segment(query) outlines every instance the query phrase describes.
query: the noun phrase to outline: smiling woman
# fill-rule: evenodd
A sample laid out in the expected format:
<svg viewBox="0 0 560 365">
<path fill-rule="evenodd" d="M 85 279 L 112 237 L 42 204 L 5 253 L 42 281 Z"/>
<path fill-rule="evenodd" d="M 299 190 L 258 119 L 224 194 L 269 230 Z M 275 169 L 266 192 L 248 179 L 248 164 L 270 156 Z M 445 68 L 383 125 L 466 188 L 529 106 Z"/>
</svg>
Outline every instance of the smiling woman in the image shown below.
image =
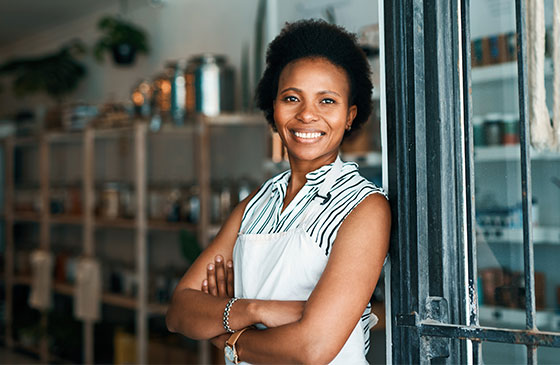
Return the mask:
<svg viewBox="0 0 560 365">
<path fill-rule="evenodd" d="M 175 290 L 167 316 L 168 329 L 196 339 L 211 339 L 213 344 L 224 349 L 227 362 L 284 363 L 366 363 L 365 354 L 369 347 L 369 329 L 375 318 L 371 311 L 369 300 L 378 280 L 388 248 L 391 217 L 385 192 L 360 175 L 356 164 L 341 161 L 338 151 L 344 137 L 364 123 L 371 112 L 371 84 L 368 64 L 354 37 L 343 29 L 320 21 L 307 20 L 288 25 L 270 45 L 267 55 L 267 67 L 257 90 L 257 103 L 280 136 L 288 151 L 290 170 L 270 179 L 237 206 L 212 243 L 188 270 Z"/>
</svg>

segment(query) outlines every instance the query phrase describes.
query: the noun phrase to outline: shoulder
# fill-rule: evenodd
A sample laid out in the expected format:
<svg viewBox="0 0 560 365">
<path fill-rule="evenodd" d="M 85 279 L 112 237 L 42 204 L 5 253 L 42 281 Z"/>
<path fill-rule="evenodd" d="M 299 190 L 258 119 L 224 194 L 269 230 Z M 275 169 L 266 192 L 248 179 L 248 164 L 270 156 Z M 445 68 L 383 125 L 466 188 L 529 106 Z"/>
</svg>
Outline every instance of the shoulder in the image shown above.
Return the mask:
<svg viewBox="0 0 560 365">
<path fill-rule="evenodd" d="M 360 174 L 357 163 L 352 162 L 344 162 L 341 173 L 339 177 L 336 181 L 333 187 L 334 189 L 338 188 L 339 190 L 348 192 L 353 191 L 361 191 L 365 193 L 379 193 L 387 199 L 387 195 L 384 190 Z"/>
<path fill-rule="evenodd" d="M 353 211 L 349 216 L 348 219 L 358 219 L 354 216 L 358 216 L 360 219 L 371 221 L 381 222 L 386 223 L 390 223 L 391 219 L 391 212 L 389 202 L 385 195 L 381 193 L 371 194 L 366 197 L 357 205 Z"/>
<path fill-rule="evenodd" d="M 359 203 L 350 213 L 342 223 L 339 230 L 336 243 L 340 241 L 345 242 L 342 246 L 347 247 L 363 247 L 366 251 L 374 247 L 375 254 L 379 253 L 383 258 L 388 250 L 389 239 L 391 228 L 391 212 L 388 200 L 381 194 L 370 194 Z M 340 246 L 340 242 L 333 246 Z"/>
<path fill-rule="evenodd" d="M 339 233 L 343 235 L 349 231 L 359 232 L 366 237 L 370 235 L 384 236 L 389 234 L 391 223 L 391 212 L 387 194 L 383 189 L 367 179 L 360 174 L 355 163 L 345 163 L 343 170 L 348 172 L 342 174 L 343 180 L 341 184 L 346 187 L 344 194 L 349 194 L 354 198 L 348 203 L 347 213 L 341 223 Z"/>
</svg>

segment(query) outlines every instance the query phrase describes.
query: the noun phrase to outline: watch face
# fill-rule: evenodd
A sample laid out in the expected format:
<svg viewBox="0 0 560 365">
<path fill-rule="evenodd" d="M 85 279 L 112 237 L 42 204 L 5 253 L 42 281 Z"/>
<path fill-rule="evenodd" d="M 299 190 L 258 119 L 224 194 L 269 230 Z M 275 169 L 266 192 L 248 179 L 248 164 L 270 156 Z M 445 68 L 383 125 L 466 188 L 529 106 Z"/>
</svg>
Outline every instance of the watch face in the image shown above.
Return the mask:
<svg viewBox="0 0 560 365">
<path fill-rule="evenodd" d="M 229 359 L 228 360 L 234 363 L 236 363 L 237 357 L 235 352 L 233 348 L 226 344 L 225 348 L 224 349 L 225 356 Z"/>
</svg>

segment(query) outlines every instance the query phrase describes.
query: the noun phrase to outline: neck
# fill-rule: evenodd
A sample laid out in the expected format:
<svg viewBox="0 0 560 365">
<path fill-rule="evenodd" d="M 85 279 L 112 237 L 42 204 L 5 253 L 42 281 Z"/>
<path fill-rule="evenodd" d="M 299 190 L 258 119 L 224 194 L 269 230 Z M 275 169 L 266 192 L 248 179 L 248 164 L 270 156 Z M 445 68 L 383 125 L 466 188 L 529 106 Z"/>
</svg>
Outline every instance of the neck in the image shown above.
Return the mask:
<svg viewBox="0 0 560 365">
<path fill-rule="evenodd" d="M 290 181 L 287 188 L 288 194 L 292 193 L 294 194 L 298 192 L 305 184 L 307 182 L 306 175 L 310 172 L 314 171 L 321 167 L 329 164 L 334 162 L 338 156 L 338 152 L 320 159 L 319 160 L 307 161 L 300 160 L 291 156 L 289 156 L 291 171 Z"/>
</svg>

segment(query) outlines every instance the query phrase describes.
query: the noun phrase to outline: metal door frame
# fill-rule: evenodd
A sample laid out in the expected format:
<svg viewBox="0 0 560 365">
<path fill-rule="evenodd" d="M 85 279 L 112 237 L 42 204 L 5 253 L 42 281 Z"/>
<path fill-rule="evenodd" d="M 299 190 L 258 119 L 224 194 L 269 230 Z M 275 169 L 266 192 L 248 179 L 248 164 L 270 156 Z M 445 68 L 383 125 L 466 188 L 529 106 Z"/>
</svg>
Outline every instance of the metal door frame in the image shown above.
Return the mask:
<svg viewBox="0 0 560 365">
<path fill-rule="evenodd" d="M 560 333 L 538 331 L 535 324 L 534 261 L 531 228 L 531 183 L 528 129 L 525 29 L 525 0 L 516 0 L 517 49 L 519 88 L 523 220 L 523 238 L 526 291 L 526 330 L 515 330 L 480 326 L 478 316 L 474 181 L 470 65 L 469 0 L 386 0 L 382 6 L 384 44 L 387 147 L 386 169 L 393 220 L 390 254 L 390 292 L 387 345 L 391 355 L 388 360 L 395 363 L 481 363 L 481 341 L 488 341 L 527 345 L 527 363 L 537 364 L 537 346 L 560 347 Z"/>
</svg>

